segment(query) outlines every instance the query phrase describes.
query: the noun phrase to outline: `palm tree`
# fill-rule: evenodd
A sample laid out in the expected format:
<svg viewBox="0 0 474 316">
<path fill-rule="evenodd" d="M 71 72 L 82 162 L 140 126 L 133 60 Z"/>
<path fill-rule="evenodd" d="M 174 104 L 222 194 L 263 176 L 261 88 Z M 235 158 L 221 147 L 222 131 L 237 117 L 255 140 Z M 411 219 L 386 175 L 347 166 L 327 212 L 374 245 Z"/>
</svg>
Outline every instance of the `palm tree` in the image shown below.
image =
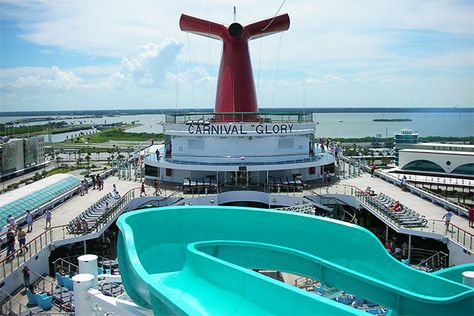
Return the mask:
<svg viewBox="0 0 474 316">
<path fill-rule="evenodd" d="M 87 163 L 87 169 L 90 169 L 90 162 L 91 158 L 89 154 L 87 154 L 87 157 L 86 155 L 85 159 Z"/>
</svg>

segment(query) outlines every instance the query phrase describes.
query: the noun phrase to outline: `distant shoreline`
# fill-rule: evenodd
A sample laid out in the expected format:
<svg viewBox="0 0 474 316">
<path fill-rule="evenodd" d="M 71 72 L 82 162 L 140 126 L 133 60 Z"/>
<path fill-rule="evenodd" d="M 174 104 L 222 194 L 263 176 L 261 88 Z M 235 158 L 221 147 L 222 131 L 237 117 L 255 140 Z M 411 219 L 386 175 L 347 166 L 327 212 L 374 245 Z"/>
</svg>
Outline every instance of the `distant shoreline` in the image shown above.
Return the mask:
<svg viewBox="0 0 474 316">
<path fill-rule="evenodd" d="M 374 119 L 371 121 L 378 122 L 410 122 L 413 120 L 411 119 L 406 119 L 408 118 L 402 119 L 404 118 L 400 118 L 388 119 L 380 118 L 378 119 Z"/>
<path fill-rule="evenodd" d="M 129 109 L 119 110 L 115 109 L 107 110 L 70 110 L 48 111 L 4 111 L 0 112 L 0 116 L 71 116 L 94 115 L 98 116 L 119 115 L 163 114 L 178 114 L 197 112 L 213 112 L 212 108 L 205 108 L 193 109 L 189 108 L 187 109 Z M 370 113 L 474 113 L 474 107 L 458 108 L 451 107 L 441 108 L 356 108 L 352 107 L 332 108 L 269 108 L 261 107 L 260 112 L 275 113 L 287 112 L 296 113 Z"/>
</svg>

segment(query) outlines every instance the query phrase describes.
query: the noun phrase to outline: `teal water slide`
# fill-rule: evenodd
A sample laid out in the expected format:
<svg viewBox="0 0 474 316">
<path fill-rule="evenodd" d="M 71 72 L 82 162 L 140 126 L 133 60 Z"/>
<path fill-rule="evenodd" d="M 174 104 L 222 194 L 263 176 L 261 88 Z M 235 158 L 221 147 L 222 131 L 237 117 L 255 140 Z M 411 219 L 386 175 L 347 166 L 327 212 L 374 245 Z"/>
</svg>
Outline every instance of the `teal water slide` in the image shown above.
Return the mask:
<svg viewBox="0 0 474 316">
<path fill-rule="evenodd" d="M 118 240 L 118 254 L 123 283 L 128 294 L 137 304 L 152 309 L 155 315 L 169 314 L 216 315 L 268 315 L 272 314 L 301 315 L 368 315 L 362 311 L 283 283 L 260 274 L 251 269 L 269 269 L 305 276 L 387 307 L 392 315 L 474 315 L 474 289 L 449 279 L 419 271 L 400 263 L 387 253 L 378 239 L 369 231 L 359 226 L 330 219 L 295 213 L 238 207 L 185 206 L 148 209 L 130 212 L 121 216 L 116 223 L 120 230 Z"/>
</svg>

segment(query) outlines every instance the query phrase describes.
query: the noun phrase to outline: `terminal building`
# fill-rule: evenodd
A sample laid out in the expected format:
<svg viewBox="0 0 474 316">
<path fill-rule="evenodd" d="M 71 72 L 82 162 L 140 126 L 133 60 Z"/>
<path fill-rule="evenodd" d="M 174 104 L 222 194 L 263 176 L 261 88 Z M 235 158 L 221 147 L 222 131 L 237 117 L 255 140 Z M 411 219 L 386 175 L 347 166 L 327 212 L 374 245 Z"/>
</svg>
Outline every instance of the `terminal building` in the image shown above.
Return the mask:
<svg viewBox="0 0 474 316">
<path fill-rule="evenodd" d="M 418 138 L 419 134 L 410 129 L 402 129 L 400 132 L 396 133 L 394 138 L 396 150 L 396 163 L 401 170 L 411 173 L 426 174 L 430 174 L 439 176 L 474 177 L 474 145 L 439 143 L 419 143 Z"/>
<path fill-rule="evenodd" d="M 401 170 L 411 171 L 434 174 L 445 174 L 443 175 L 474 177 L 474 145 L 447 144 L 435 143 L 419 143 L 407 146 L 403 149 L 399 150 L 399 166 Z"/>
<path fill-rule="evenodd" d="M 34 136 L 36 137 L 22 138 L 10 138 L 6 137 L 0 138 L 0 178 L 3 180 L 23 172 L 29 169 L 33 169 L 42 165 L 45 161 L 44 136 Z"/>
</svg>

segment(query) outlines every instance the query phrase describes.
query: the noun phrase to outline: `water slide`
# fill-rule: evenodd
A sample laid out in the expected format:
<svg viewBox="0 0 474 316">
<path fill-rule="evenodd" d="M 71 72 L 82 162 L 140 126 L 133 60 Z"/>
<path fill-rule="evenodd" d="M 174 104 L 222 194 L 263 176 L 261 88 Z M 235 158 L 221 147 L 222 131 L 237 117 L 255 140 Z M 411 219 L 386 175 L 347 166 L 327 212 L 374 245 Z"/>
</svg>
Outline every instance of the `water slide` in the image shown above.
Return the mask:
<svg viewBox="0 0 474 316">
<path fill-rule="evenodd" d="M 400 263 L 387 253 L 378 239 L 369 231 L 359 226 L 325 218 L 287 212 L 235 207 L 186 206 L 156 208 L 130 212 L 121 216 L 117 222 L 120 231 L 118 239 L 118 254 L 123 283 L 128 294 L 137 304 L 153 310 L 154 314 L 235 315 L 304 314 L 333 315 L 368 315 L 361 311 L 267 277 L 251 269 L 269 269 L 301 275 L 320 280 L 323 284 L 343 290 L 389 308 L 391 315 L 474 315 L 474 289 L 446 278 L 419 271 Z"/>
</svg>

